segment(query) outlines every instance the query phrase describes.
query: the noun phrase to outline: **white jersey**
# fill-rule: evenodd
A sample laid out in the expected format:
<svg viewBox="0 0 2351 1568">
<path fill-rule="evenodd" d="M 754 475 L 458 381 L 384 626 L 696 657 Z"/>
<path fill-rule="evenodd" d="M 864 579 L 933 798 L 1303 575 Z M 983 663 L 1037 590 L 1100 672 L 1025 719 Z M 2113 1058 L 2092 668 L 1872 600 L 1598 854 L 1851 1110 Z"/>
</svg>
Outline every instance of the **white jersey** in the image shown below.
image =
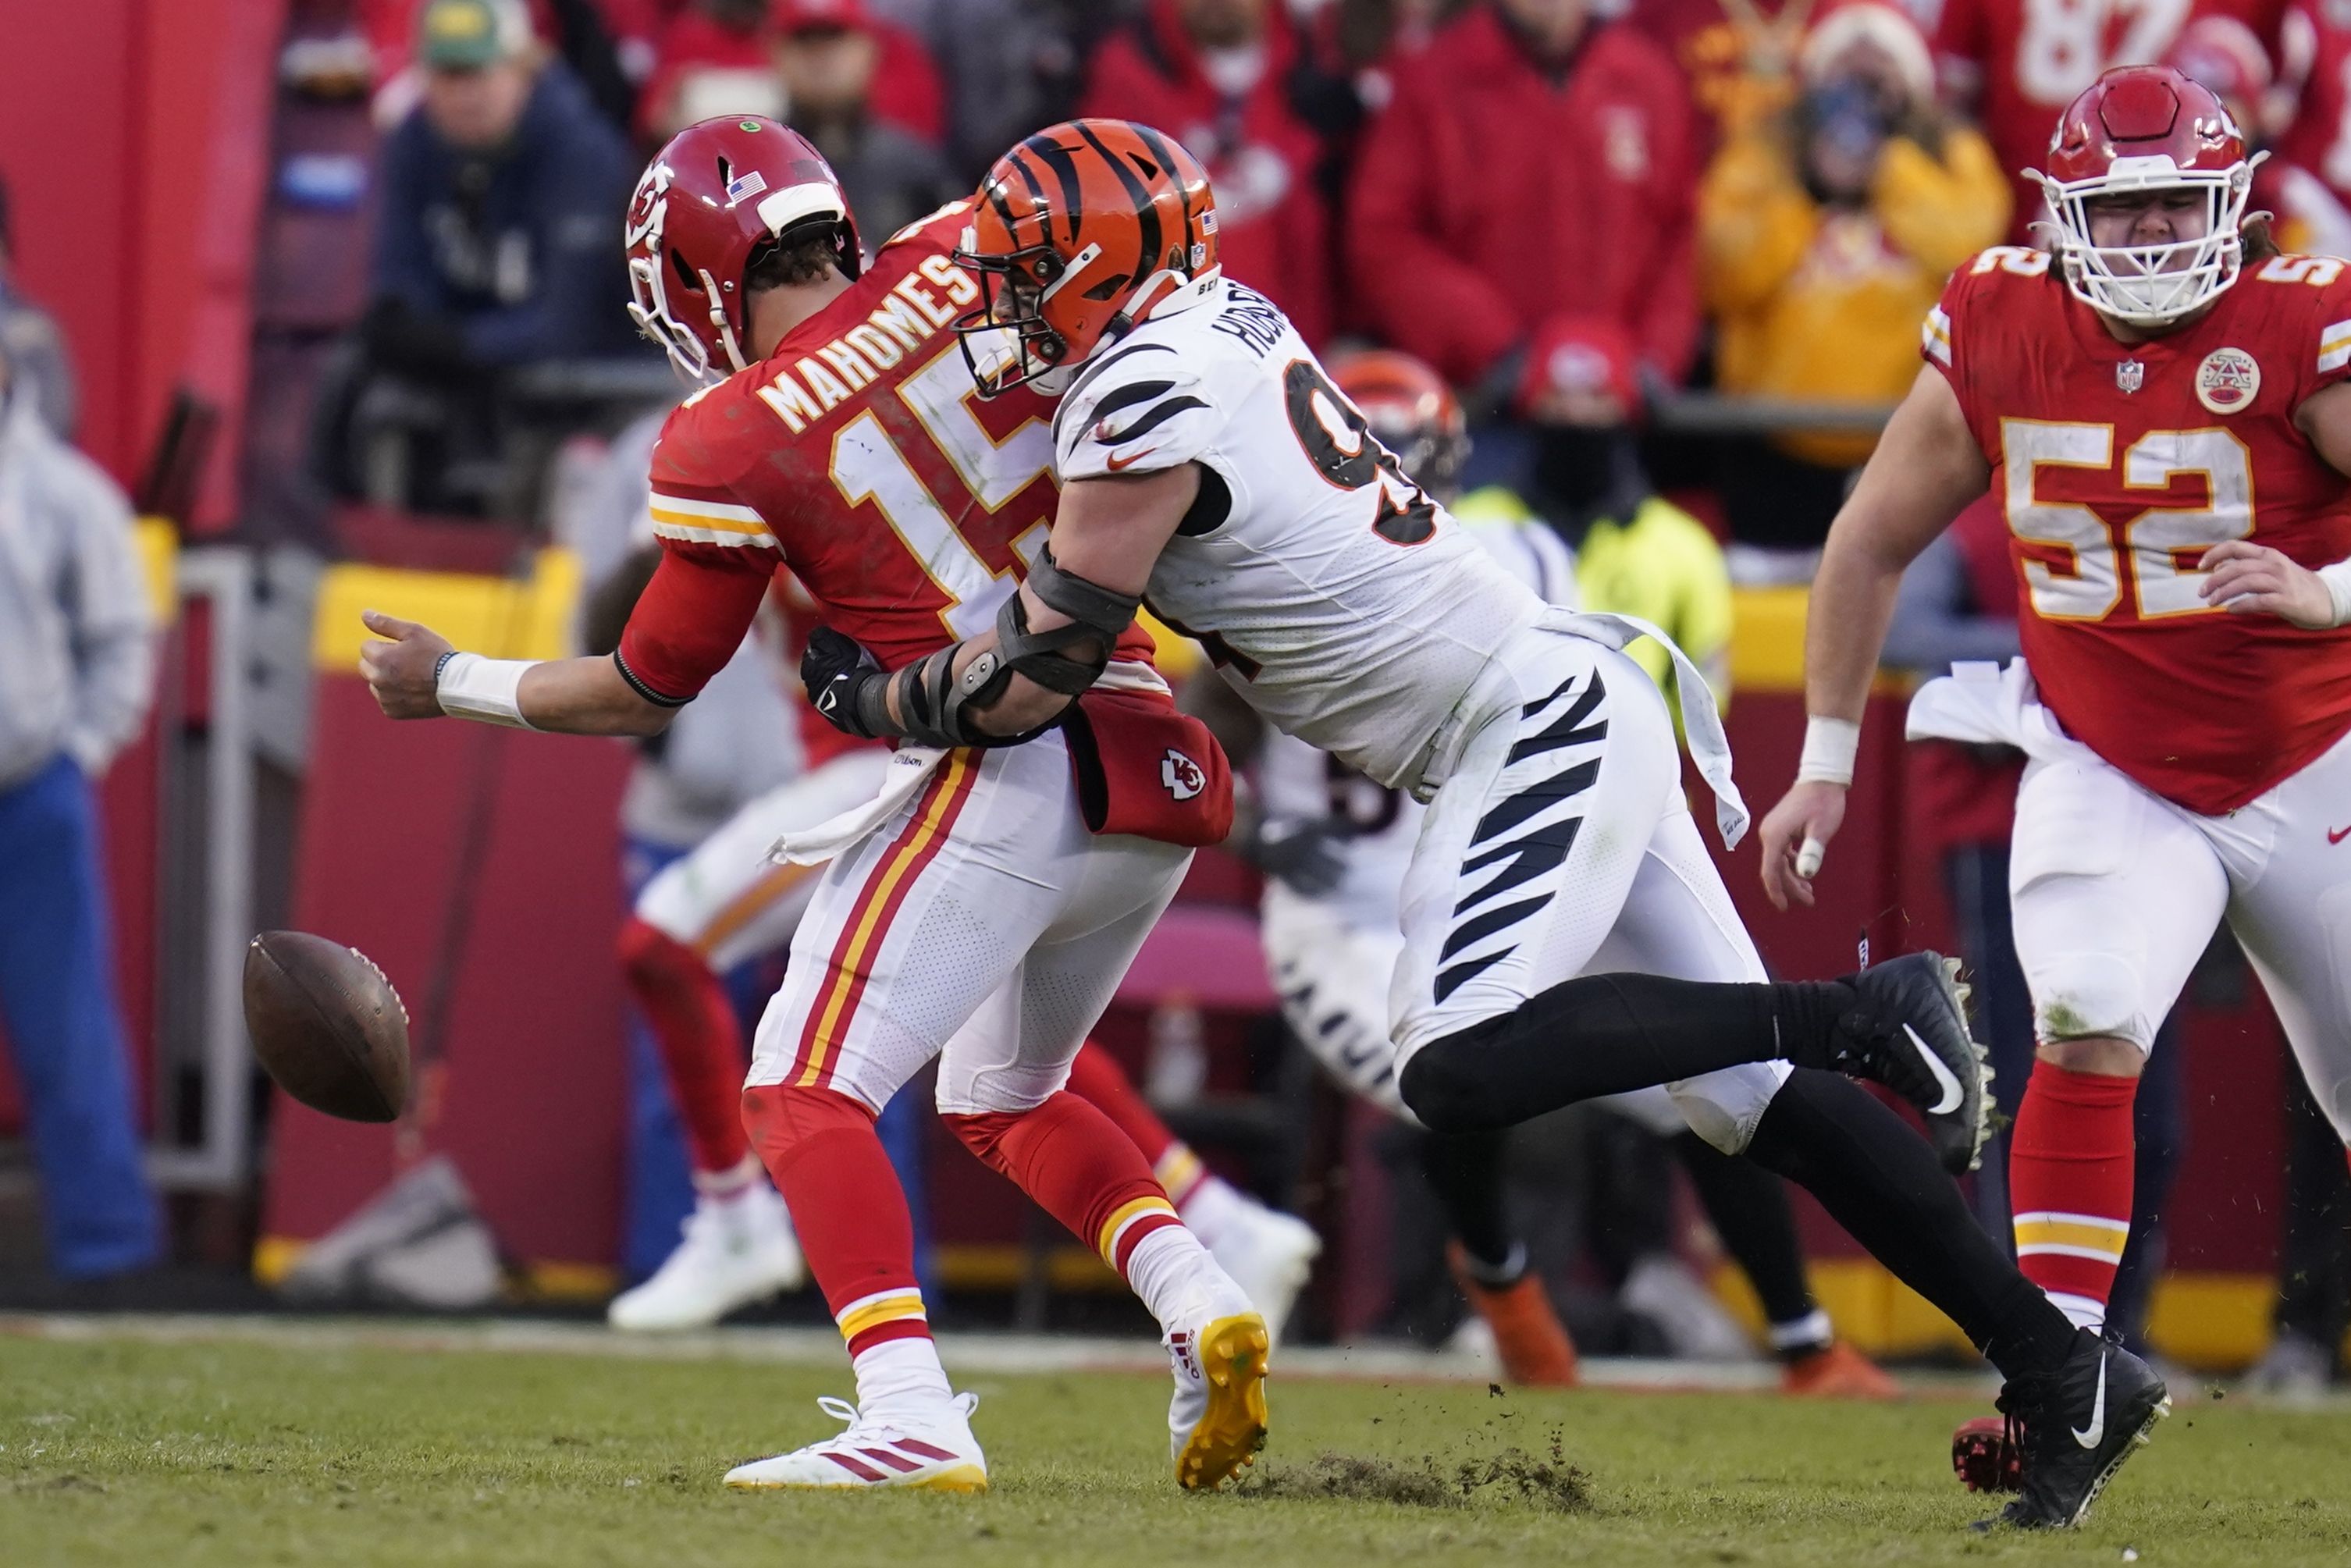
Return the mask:
<svg viewBox="0 0 2351 1568">
<path fill-rule="evenodd" d="M 1204 469 L 1202 497 L 1155 564 L 1145 596 L 1155 615 L 1200 641 L 1237 691 L 1272 726 L 1333 754 L 1384 785 L 1417 785 L 1434 737 L 1498 649 L 1543 613 L 1543 601 L 1478 548 L 1460 526 L 1401 472 L 1277 307 L 1249 288 L 1228 282 L 1209 287 L 1199 305 L 1145 323 L 1079 371 L 1055 419 L 1058 469 L 1062 483 L 1196 463 Z"/>
<path fill-rule="evenodd" d="M 1337 885 L 1314 898 L 1353 929 L 1392 932 L 1398 928 L 1402 886 L 1426 808 L 1401 789 L 1379 784 L 1311 743 L 1276 730 L 1267 735 L 1254 771 L 1265 815 L 1275 821 L 1329 821 L 1348 830 L 1332 846 L 1343 866 Z M 1468 525 L 1462 530 L 1493 559 L 1547 602 L 1572 607 L 1575 601 L 1575 555 L 1547 524 L 1512 520 Z"/>
</svg>

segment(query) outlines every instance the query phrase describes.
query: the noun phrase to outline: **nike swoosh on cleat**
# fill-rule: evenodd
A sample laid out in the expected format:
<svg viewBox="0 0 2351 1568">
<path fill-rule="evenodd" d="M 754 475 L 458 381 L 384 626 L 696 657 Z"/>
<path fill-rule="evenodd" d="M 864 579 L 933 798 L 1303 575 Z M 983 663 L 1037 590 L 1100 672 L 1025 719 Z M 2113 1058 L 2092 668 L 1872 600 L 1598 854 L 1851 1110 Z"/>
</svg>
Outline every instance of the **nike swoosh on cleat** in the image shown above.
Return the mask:
<svg viewBox="0 0 2351 1568">
<path fill-rule="evenodd" d="M 2086 1429 L 2072 1428 L 2072 1436 L 2079 1446 L 2085 1449 L 2095 1449 L 2102 1440 L 2105 1425 L 2105 1411 L 2106 1390 L 2107 1358 L 2102 1350 L 2097 1384 L 2090 1422 Z"/>
<path fill-rule="evenodd" d="M 1926 1064 L 1941 1096 L 1936 1104 L 1928 1108 L 1928 1114 L 1947 1114 L 1959 1107 L 1962 1100 L 1962 1089 L 1957 1078 L 1912 1026 L 1905 1022 L 1902 1030 Z"/>
</svg>

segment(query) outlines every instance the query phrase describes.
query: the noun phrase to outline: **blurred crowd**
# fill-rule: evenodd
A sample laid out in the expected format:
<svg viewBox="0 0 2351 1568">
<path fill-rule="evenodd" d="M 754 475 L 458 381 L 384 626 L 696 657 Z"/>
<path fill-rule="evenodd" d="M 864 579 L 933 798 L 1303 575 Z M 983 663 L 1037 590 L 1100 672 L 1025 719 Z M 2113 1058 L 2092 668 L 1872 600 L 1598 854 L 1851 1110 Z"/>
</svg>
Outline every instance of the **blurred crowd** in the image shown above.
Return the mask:
<svg viewBox="0 0 2351 1568">
<path fill-rule="evenodd" d="M 1142 120 L 1172 133 L 1204 161 L 1217 187 L 1227 271 L 1279 301 L 1319 347 L 1376 343 L 1414 352 L 1455 382 L 1478 437 L 1469 488 L 1499 483 L 1555 520 L 1624 519 L 1656 487 L 1697 495 L 1742 577 L 1800 577 L 1888 406 L 1914 376 L 1917 323 L 1956 263 L 1991 244 L 2032 243 L 2041 196 L 2019 171 L 2039 160 L 2056 111 L 2109 64 L 2163 57 L 2216 89 L 2270 155 L 2254 205 L 2274 211 L 2286 248 L 2351 246 L 2351 143 L 2343 139 L 2351 11 L 2333 0 L 2171 0 L 2127 8 L 2076 0 L 361 0 L 381 155 L 370 302 L 323 465 L 339 491 L 442 512 L 512 508 L 522 490 L 481 477 L 511 446 L 514 412 L 575 413 L 564 378 L 646 398 L 659 387 L 612 366 L 638 356 L 620 311 L 619 213 L 645 152 L 687 122 L 726 113 L 776 115 L 810 136 L 840 171 L 866 235 L 877 237 L 961 194 L 1018 136 L 1074 113 Z M 1677 413 L 1708 391 L 1740 401 L 1729 438 L 1676 442 Z M 380 460 L 387 424 L 404 438 L 402 462 Z"/>
</svg>

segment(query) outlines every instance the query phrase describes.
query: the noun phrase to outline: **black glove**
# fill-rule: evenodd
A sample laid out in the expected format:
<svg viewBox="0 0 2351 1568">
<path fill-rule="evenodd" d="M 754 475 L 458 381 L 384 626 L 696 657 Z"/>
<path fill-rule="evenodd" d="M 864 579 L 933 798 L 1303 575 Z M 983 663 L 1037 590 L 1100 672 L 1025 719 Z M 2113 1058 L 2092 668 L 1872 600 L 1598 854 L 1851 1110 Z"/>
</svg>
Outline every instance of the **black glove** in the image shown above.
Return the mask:
<svg viewBox="0 0 2351 1568">
<path fill-rule="evenodd" d="M 879 698 L 887 677 L 875 656 L 854 640 L 821 623 L 811 632 L 800 661 L 799 673 L 810 703 L 820 716 L 847 734 L 871 739 L 876 733 L 868 717 L 869 705 Z"/>
<path fill-rule="evenodd" d="M 1336 888 L 1344 874 L 1345 863 L 1336 847 L 1337 841 L 1353 835 L 1343 825 L 1322 820 L 1298 819 L 1259 819 L 1239 849 L 1242 858 L 1256 868 L 1300 894 L 1310 897 L 1326 895 Z"/>
</svg>

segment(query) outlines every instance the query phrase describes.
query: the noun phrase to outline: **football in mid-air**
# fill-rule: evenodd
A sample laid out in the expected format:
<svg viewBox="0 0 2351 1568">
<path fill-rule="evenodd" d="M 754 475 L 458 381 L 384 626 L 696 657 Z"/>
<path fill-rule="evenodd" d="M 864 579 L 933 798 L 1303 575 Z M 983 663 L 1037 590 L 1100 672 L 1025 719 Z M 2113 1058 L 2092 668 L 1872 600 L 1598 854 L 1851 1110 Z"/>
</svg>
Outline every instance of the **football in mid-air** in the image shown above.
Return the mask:
<svg viewBox="0 0 2351 1568">
<path fill-rule="evenodd" d="M 407 1103 L 410 1077 L 407 1013 L 395 990 L 378 967 L 357 950 L 313 935 L 282 930 L 258 934 L 248 946 L 243 975 L 243 1009 L 256 1055 L 273 1080 L 298 1102 L 345 1120 L 378 1123 L 395 1121 Z"/>
</svg>

